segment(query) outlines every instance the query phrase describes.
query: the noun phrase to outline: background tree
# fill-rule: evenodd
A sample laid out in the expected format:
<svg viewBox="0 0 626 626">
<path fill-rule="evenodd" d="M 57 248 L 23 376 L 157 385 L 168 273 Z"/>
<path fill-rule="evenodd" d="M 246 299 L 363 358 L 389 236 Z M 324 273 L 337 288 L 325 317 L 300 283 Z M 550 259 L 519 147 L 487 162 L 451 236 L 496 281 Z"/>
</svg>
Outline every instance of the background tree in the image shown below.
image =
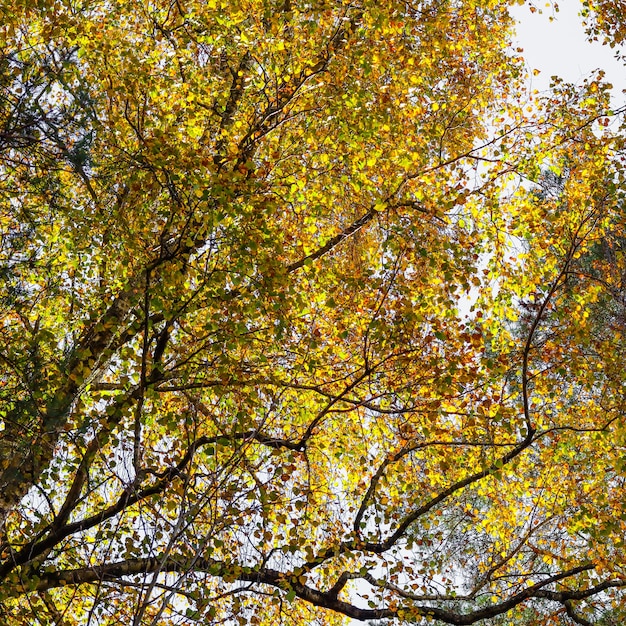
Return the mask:
<svg viewBox="0 0 626 626">
<path fill-rule="evenodd" d="M 10 624 L 344 623 L 346 619 L 463 624 L 512 620 L 541 624 L 623 619 L 624 511 L 622 328 L 605 329 L 596 314 L 600 303 L 617 301 L 623 258 L 598 259 L 597 245 L 622 237 L 620 138 L 608 132 L 608 89 L 599 76 L 578 87 L 556 83 L 547 98 L 525 93 L 522 62 L 509 47 L 511 22 L 506 1 L 342 2 L 239 1 L 34 3 L 1 3 L 3 20 L 1 170 L 2 255 L 0 376 L 3 429 L 0 444 L 0 604 Z M 544 168 L 568 170 L 556 194 L 535 192 Z"/>
</svg>

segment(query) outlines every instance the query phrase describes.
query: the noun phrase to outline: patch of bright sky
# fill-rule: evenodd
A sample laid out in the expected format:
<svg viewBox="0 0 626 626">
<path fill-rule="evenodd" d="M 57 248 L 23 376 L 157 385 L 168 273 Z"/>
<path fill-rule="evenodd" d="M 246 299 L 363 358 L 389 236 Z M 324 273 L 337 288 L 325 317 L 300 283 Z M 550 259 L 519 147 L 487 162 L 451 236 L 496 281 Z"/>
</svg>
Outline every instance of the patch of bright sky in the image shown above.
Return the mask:
<svg viewBox="0 0 626 626">
<path fill-rule="evenodd" d="M 529 68 L 532 82 L 531 87 L 543 92 L 549 88 L 551 78 L 554 74 L 568 82 L 579 83 L 584 79 L 590 77 L 598 68 L 605 71 L 605 80 L 613 85 L 612 104 L 615 109 L 626 102 L 626 66 L 615 58 L 616 49 L 612 49 L 599 41 L 588 42 L 579 12 L 582 6 L 577 0 L 561 0 L 556 12 L 550 3 L 533 13 L 527 4 L 511 8 L 511 13 L 518 21 L 516 44 L 523 49 L 523 55 Z M 540 71 L 535 76 L 531 71 L 536 69 Z M 541 7 L 542 3 L 537 3 L 537 8 Z"/>
</svg>

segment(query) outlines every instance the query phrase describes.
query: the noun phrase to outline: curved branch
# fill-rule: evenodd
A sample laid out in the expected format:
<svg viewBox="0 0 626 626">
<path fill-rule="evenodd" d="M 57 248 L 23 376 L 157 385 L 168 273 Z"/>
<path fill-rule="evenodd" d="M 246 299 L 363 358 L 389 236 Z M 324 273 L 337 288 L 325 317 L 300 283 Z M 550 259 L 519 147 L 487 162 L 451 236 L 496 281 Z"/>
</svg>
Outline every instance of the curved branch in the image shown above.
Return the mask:
<svg viewBox="0 0 626 626">
<path fill-rule="evenodd" d="M 409 513 L 400 523 L 395 531 L 385 540 L 381 542 L 366 542 L 360 547 L 369 552 L 380 554 L 389 550 L 402 538 L 409 526 L 426 513 L 455 493 L 497 471 L 517 457 L 534 442 L 534 432 L 529 432 L 524 440 L 513 449 L 486 468 L 467 477 L 453 484 L 423 505 Z"/>
<path fill-rule="evenodd" d="M 426 617 L 451 625 L 469 625 L 504 614 L 529 599 L 541 598 L 559 602 L 567 608 L 568 603 L 581 595 L 587 597 L 612 586 L 624 586 L 624 582 L 611 581 L 579 592 L 554 592 L 544 588 L 593 569 L 595 565 L 587 563 L 553 575 L 528 587 L 505 601 L 468 613 L 424 605 L 416 605 L 399 608 L 386 607 L 375 609 L 364 609 L 337 598 L 338 594 L 347 581 L 358 576 L 344 571 L 330 591 L 323 592 L 302 582 L 302 577 L 265 567 L 248 567 L 208 558 L 191 558 L 178 555 L 132 559 L 101 565 L 44 573 L 30 584 L 20 583 L 5 591 L 9 597 L 62 587 L 107 582 L 120 585 L 135 584 L 125 578 L 153 574 L 182 573 L 193 571 L 234 582 L 237 581 L 272 587 L 284 591 L 292 591 L 297 597 L 316 606 L 326 608 L 354 619 L 365 620 L 398 618 L 403 619 Z"/>
</svg>

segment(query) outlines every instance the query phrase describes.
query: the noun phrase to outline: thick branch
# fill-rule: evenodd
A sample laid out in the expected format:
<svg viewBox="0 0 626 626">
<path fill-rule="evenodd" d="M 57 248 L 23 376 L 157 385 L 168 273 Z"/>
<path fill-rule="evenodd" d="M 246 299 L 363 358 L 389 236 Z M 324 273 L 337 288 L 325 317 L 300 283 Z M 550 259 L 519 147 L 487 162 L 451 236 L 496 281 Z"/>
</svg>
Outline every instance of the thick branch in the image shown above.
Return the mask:
<svg viewBox="0 0 626 626">
<path fill-rule="evenodd" d="M 175 556 L 157 557 L 132 559 L 108 564 L 42 574 L 38 579 L 32 581 L 32 585 L 21 583 L 7 590 L 9 596 L 17 596 L 35 591 L 43 591 L 60 587 L 107 582 L 125 586 L 127 577 L 142 576 L 157 573 L 165 574 L 172 573 L 203 572 L 214 577 L 272 587 L 287 591 L 291 590 L 301 599 L 316 606 L 325 608 L 358 620 L 364 620 L 399 618 L 405 620 L 413 618 L 426 617 L 448 624 L 457 625 L 469 625 L 506 613 L 515 607 L 532 598 L 542 598 L 557 601 L 565 605 L 579 595 L 598 593 L 611 585 L 614 581 L 578 592 L 550 592 L 546 587 L 594 568 L 593 564 L 585 564 L 553 575 L 528 587 L 505 601 L 468 613 L 421 605 L 409 606 L 405 608 L 393 608 L 363 609 L 338 598 L 338 592 L 352 575 L 344 572 L 339 578 L 337 584 L 325 593 L 303 583 L 301 577 L 264 567 L 246 567 L 213 559 Z"/>
</svg>

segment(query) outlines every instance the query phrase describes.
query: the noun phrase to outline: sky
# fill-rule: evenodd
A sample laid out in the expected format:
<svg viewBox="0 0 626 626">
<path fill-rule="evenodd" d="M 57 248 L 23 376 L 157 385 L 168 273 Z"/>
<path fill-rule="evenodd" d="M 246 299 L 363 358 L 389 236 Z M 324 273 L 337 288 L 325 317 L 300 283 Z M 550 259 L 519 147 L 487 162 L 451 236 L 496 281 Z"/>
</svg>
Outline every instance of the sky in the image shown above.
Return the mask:
<svg viewBox="0 0 626 626">
<path fill-rule="evenodd" d="M 517 44 L 524 49 L 523 55 L 530 69 L 540 70 L 539 74 L 532 78 L 532 87 L 542 91 L 549 87 L 551 76 L 557 75 L 569 82 L 579 83 L 599 68 L 606 72 L 605 80 L 613 84 L 613 107 L 616 108 L 626 102 L 626 94 L 621 93 L 626 87 L 626 66 L 615 59 L 615 50 L 598 42 L 591 43 L 587 41 L 579 12 L 582 4 L 577 0 L 560 0 L 558 13 L 554 11 L 551 6 L 544 6 L 541 12 L 532 13 L 526 5 L 515 7 L 511 12 L 519 23 L 517 31 Z"/>
</svg>

